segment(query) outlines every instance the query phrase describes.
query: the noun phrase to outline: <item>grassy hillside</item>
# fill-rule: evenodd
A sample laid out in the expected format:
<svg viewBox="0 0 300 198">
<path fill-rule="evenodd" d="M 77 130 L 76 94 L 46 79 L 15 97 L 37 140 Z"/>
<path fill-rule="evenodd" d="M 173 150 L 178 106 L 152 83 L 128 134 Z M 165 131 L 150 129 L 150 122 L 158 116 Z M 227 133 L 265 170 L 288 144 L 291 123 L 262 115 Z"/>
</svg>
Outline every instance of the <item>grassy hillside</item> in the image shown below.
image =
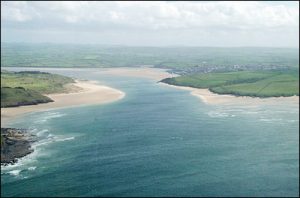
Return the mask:
<svg viewBox="0 0 300 198">
<path fill-rule="evenodd" d="M 172 78 L 168 78 L 161 81 L 172 85 L 185 86 L 199 88 L 208 88 L 213 92 L 221 94 L 231 94 L 241 96 L 266 97 L 291 96 L 295 95 L 299 95 L 299 76 L 298 72 L 288 71 L 262 71 L 258 72 L 242 71 L 237 72 L 213 73 L 182 76 Z"/>
<path fill-rule="evenodd" d="M 1 87 L 24 87 L 22 88 L 28 89 L 44 94 L 57 93 L 66 91 L 66 88 L 63 86 L 68 83 L 72 83 L 75 81 L 71 78 L 67 77 L 56 74 L 49 74 L 51 73 L 33 71 L 33 72 L 28 71 L 24 72 L 9 72 L 1 71 Z"/>
<path fill-rule="evenodd" d="M 31 105 L 41 103 L 51 102 L 51 99 L 42 94 L 58 93 L 66 91 L 65 85 L 74 82 L 72 78 L 67 77 L 59 75 L 42 72 L 13 72 L 1 71 L 1 107 L 11 107 L 25 105 Z"/>
<path fill-rule="evenodd" d="M 182 72 L 197 71 L 226 70 L 247 69 L 282 68 L 299 68 L 299 49 L 281 48 L 259 48 L 249 47 L 227 48 L 203 47 L 137 47 L 115 46 L 87 45 L 29 44 L 23 44 L 1 43 L 1 65 L 4 67 L 16 66 L 43 67 L 128 67 L 146 65 L 150 65 L 156 67 L 168 68 Z"/>
<path fill-rule="evenodd" d="M 33 104 L 43 103 L 52 102 L 53 100 L 35 91 L 31 90 L 25 90 L 24 88 L 20 87 L 17 88 L 1 87 L 1 107 L 13 107 L 27 105 L 35 105 Z"/>
</svg>

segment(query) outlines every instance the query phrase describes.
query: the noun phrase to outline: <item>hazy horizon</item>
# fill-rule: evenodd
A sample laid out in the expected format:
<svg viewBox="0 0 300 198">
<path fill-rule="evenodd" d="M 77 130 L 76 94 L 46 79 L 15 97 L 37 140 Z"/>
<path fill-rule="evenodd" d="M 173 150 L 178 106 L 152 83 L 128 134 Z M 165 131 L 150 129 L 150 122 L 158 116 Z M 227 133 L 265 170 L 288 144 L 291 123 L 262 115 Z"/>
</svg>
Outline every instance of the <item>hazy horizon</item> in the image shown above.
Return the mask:
<svg viewBox="0 0 300 198">
<path fill-rule="evenodd" d="M 65 2 L 1 2 L 1 9 L 1 42 L 18 43 L 42 43 L 65 44 L 87 44 L 141 47 L 261 47 L 284 48 L 299 48 L 299 2 L 293 1 L 281 1 L 273 2 L 269 1 L 257 2 L 174 2 L 116 2 L 77 2 L 67 1 Z"/>
<path fill-rule="evenodd" d="M 57 43 L 51 42 L 7 42 L 5 41 L 0 43 L 5 44 L 23 44 L 42 45 L 76 45 L 80 46 L 89 45 L 96 46 L 119 47 L 137 47 L 144 48 L 142 47 L 149 48 L 173 48 L 177 47 L 182 48 L 267 48 L 290 49 L 299 49 L 299 46 L 295 47 L 292 46 L 288 47 L 265 46 L 199 46 L 179 45 L 174 45 L 154 46 L 140 45 L 134 46 L 136 45 L 115 44 L 111 44 L 93 43 L 61 43 L 55 42 Z"/>
</svg>

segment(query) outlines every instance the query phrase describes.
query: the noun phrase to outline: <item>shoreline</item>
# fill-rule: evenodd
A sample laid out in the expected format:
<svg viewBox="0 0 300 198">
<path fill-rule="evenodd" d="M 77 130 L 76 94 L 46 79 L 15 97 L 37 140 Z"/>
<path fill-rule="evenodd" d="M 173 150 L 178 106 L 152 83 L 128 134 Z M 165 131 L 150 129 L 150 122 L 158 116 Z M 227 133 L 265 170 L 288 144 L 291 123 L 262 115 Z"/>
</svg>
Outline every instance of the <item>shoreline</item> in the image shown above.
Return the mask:
<svg viewBox="0 0 300 198">
<path fill-rule="evenodd" d="M 298 105 L 299 105 L 299 96 L 279 97 L 272 97 L 264 98 L 245 96 L 237 96 L 226 94 L 219 94 L 212 92 L 208 89 L 192 88 L 194 87 L 179 86 L 167 84 L 168 83 L 159 82 L 159 84 L 162 84 L 166 86 L 172 87 L 177 89 L 186 90 L 190 91 L 190 94 L 199 98 L 206 104 L 212 105 L 223 104 L 243 104 L 241 103 L 248 104 L 253 104 L 266 103 L 270 104 L 277 103 L 285 102 L 294 103 Z"/>
<path fill-rule="evenodd" d="M 18 160 L 30 154 L 34 151 L 31 145 L 32 143 L 37 141 L 36 136 L 28 132 L 29 131 L 25 129 L 11 128 L 1 128 L 1 168 L 4 166 L 15 165 L 18 161 Z"/>
<path fill-rule="evenodd" d="M 42 71 L 46 71 L 50 69 L 52 70 L 59 71 L 81 70 L 88 70 L 93 72 L 96 74 L 104 74 L 116 76 L 129 77 L 147 78 L 159 81 L 165 78 L 174 77 L 179 76 L 176 74 L 171 74 L 167 72 L 169 69 L 162 68 L 148 67 L 140 67 L 136 66 L 138 67 L 101 67 L 79 68 L 71 68 L 67 67 L 63 68 L 53 67 L 11 67 L 12 68 L 21 68 L 25 69 L 29 71 L 35 71 L 37 70 Z M 3 69 L 8 69 L 8 71 L 10 67 L 3 67 L 5 68 Z"/>
<path fill-rule="evenodd" d="M 15 107 L 1 108 L 1 127 L 5 127 L 14 119 L 26 113 L 36 112 L 61 108 L 65 108 L 84 105 L 101 104 L 112 102 L 123 98 L 126 94 L 119 90 L 106 86 L 97 84 L 93 81 L 82 81 L 76 80 L 75 83 L 72 83 L 73 88 L 65 93 L 60 93 L 44 95 L 54 100 L 54 102 L 44 103 L 39 104 L 35 105 L 30 105 Z"/>
<path fill-rule="evenodd" d="M 116 68 L 103 68 L 100 70 L 96 71 L 96 73 L 103 74 L 112 75 L 117 76 L 128 77 L 145 78 L 154 80 L 159 81 L 166 78 L 174 77 L 176 76 L 175 74 L 171 74 L 167 72 L 167 69 L 157 68 L 137 67 L 136 68 L 132 67 L 118 67 Z"/>
<path fill-rule="evenodd" d="M 119 90 L 107 86 L 99 85 L 94 81 L 76 80 L 75 83 L 69 84 L 69 92 L 45 95 L 49 97 L 55 101 L 53 102 L 34 105 L 17 107 L 1 108 L 1 125 L 6 126 L 7 122 L 16 117 L 26 113 L 47 110 L 58 108 L 65 108 L 75 106 L 106 103 L 121 99 L 125 96 L 125 93 Z M 245 96 L 237 96 L 225 94 L 219 94 L 211 92 L 207 89 L 203 89 L 188 87 L 171 85 L 159 81 L 165 78 L 175 76 L 172 74 L 168 73 L 166 69 L 150 68 L 101 68 L 99 69 L 95 69 L 94 73 L 118 76 L 135 77 L 146 78 L 158 81 L 158 84 L 171 87 L 178 89 L 187 90 L 191 92 L 191 95 L 198 97 L 206 104 L 212 105 L 223 104 L 233 105 L 236 104 L 247 104 L 251 105 L 262 104 L 276 104 L 284 102 L 289 103 L 293 103 L 299 105 L 299 96 L 283 97 L 272 97 L 264 98 Z M 64 68 L 59 70 L 65 70 Z"/>
</svg>

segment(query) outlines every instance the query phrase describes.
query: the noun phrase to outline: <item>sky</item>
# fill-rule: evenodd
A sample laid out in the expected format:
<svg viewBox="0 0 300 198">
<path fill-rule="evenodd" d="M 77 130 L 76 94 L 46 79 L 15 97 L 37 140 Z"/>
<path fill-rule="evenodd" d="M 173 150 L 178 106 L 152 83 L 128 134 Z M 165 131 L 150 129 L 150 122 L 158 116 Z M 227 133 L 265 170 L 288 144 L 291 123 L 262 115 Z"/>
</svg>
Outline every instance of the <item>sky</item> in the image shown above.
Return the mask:
<svg viewBox="0 0 300 198">
<path fill-rule="evenodd" d="M 138 46 L 195 46 L 228 47 L 250 46 L 265 47 L 288 47 L 299 48 L 299 2 L 275 1 L 271 2 L 263 1 L 258 2 L 252 1 L 243 2 L 217 1 L 210 2 L 200 1 L 149 1 L 145 2 L 137 1 L 120 2 L 116 1 L 48 1 L 6 1 L 1 1 L 1 42 L 19 42 L 52 43 L 96 44 Z"/>
</svg>

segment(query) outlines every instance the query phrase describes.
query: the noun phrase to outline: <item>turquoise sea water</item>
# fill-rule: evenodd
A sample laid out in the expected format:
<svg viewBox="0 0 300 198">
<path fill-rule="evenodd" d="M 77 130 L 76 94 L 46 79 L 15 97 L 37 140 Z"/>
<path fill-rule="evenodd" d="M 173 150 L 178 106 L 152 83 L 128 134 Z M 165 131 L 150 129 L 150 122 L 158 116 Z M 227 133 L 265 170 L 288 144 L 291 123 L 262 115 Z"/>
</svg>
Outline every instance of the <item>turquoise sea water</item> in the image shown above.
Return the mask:
<svg viewBox="0 0 300 198">
<path fill-rule="evenodd" d="M 126 92 L 125 98 L 114 103 L 53 110 L 29 114 L 14 121 L 11 126 L 15 127 L 30 128 L 41 140 L 34 144 L 35 152 L 25 157 L 16 165 L 1 168 L 1 196 L 299 196 L 299 105 L 292 104 L 246 105 L 206 105 L 198 98 L 191 95 L 188 91 L 176 89 L 159 84 L 154 80 L 142 78 L 103 75 L 95 69 L 62 71 L 49 69 L 47 71 L 90 80 L 97 80 L 102 84 L 108 85 Z"/>
</svg>

